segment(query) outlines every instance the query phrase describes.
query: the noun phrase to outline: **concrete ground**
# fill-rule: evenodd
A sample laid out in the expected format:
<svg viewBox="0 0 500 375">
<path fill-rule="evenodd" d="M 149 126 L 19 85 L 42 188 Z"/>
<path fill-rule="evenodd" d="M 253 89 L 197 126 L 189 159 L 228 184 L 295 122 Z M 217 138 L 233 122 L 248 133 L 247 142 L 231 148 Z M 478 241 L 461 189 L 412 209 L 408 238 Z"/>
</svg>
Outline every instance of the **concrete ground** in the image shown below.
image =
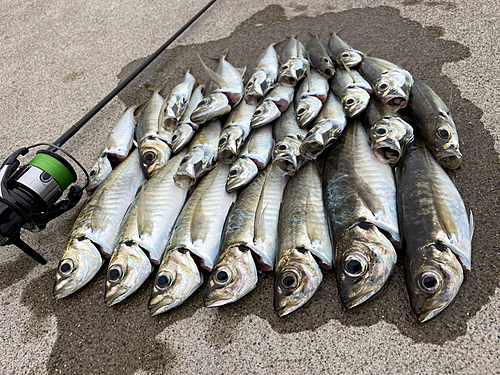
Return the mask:
<svg viewBox="0 0 500 375">
<path fill-rule="evenodd" d="M 228 59 L 236 66 L 250 65 L 269 43 L 297 33 L 302 41 L 308 40 L 308 31 L 319 34 L 326 43 L 329 31 L 341 30 L 341 36 L 358 49 L 401 64 L 431 85 L 444 99 L 453 93 L 452 112 L 459 130 L 464 160 L 463 167 L 456 174 L 456 183 L 468 208 L 473 210 L 476 221 L 472 273 L 467 275 L 457 298 L 445 312 L 427 324 L 418 325 L 409 308 L 401 265 L 378 297 L 351 311 L 343 310 L 338 299 L 333 273 L 326 274 L 321 288 L 311 303 L 286 318 L 278 318 L 272 309 L 272 275 L 263 275 L 255 291 L 232 306 L 210 309 L 202 307 L 201 289 L 179 308 L 154 319 L 149 316 L 146 305 L 152 285 L 151 277 L 134 296 L 113 308 L 106 308 L 103 297 L 104 271 L 79 292 L 56 303 L 51 294 L 57 264 L 78 208 L 53 221 L 42 234 L 25 234 L 23 238 L 48 259 L 48 264 L 42 267 L 12 247 L 0 247 L 0 374 L 47 374 L 278 373 L 486 373 L 500 373 L 500 250 L 498 245 L 499 201 L 498 196 L 500 138 L 499 115 L 499 5 L 486 0 L 442 1 L 415 0 L 393 1 L 280 1 L 219 1 L 139 78 L 94 118 L 66 147 L 87 167 L 91 168 L 111 127 L 129 103 L 139 103 L 148 95 L 144 85 L 156 85 L 169 76 L 173 85 L 189 67 L 197 77 L 205 79 L 196 55 L 216 56 L 228 47 Z M 18 148 L 42 141 L 53 141 L 98 102 L 205 4 L 205 0 L 163 1 L 144 0 L 78 1 L 5 0 L 0 7 L 0 66 L 1 160 Z"/>
</svg>

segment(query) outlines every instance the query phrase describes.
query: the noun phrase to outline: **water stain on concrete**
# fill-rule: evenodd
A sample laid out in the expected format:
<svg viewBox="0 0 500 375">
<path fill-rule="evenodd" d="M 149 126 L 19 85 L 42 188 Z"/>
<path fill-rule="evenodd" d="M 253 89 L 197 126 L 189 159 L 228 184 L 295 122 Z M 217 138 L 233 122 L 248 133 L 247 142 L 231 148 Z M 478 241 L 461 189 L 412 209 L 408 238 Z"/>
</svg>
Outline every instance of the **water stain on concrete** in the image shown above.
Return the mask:
<svg viewBox="0 0 500 375">
<path fill-rule="evenodd" d="M 493 139 L 481 123 L 482 111 L 469 101 L 461 98 L 459 89 L 441 71 L 444 63 L 462 60 L 470 56 L 468 48 L 457 43 L 440 39 L 442 28 L 425 28 L 416 22 L 401 17 L 398 10 L 387 7 L 358 9 L 312 17 L 302 16 L 287 20 L 283 7 L 271 6 L 252 16 L 238 27 L 230 37 L 198 45 L 180 46 L 166 52 L 118 97 L 126 104 L 139 103 L 150 95 L 146 85 L 157 86 L 168 77 L 172 78 L 164 93 L 182 79 L 182 68 L 191 68 L 194 76 L 207 80 L 197 59 L 197 54 L 215 56 L 229 48 L 228 60 L 239 68 L 251 63 L 269 44 L 305 30 L 318 35 L 326 43 L 329 32 L 344 24 L 341 35 L 351 46 L 397 63 L 403 61 L 406 68 L 429 84 L 442 98 L 448 98 L 451 87 L 454 95 L 452 112 L 460 134 L 464 160 L 462 168 L 456 174 L 456 183 L 467 208 L 474 212 L 476 228 L 473 244 L 472 273 L 467 276 L 455 301 L 435 319 L 423 325 L 418 324 L 410 309 L 402 267 L 400 263 L 385 287 L 375 298 L 352 310 L 346 311 L 338 300 L 333 272 L 325 274 L 323 283 L 310 304 L 288 316 L 280 319 L 272 309 L 273 293 L 273 274 L 263 274 L 255 290 L 246 297 L 232 305 L 218 308 L 217 320 L 212 324 L 208 338 L 214 346 L 222 348 L 237 339 L 238 324 L 252 314 L 268 321 L 273 330 L 281 334 L 317 330 L 333 319 L 347 326 L 371 326 L 383 320 L 396 326 L 402 333 L 415 341 L 440 345 L 465 334 L 468 320 L 486 303 L 500 281 L 500 250 L 496 240 L 500 204 L 496 192 L 500 174 L 498 157 L 493 150 Z M 50 315 L 57 316 L 59 334 L 47 365 L 48 373 L 117 373 L 131 374 L 138 369 L 149 371 L 168 371 L 175 367 L 176 348 L 160 345 L 153 337 L 173 323 L 189 317 L 202 307 L 202 288 L 177 309 L 157 318 L 151 318 L 147 310 L 147 302 L 152 286 L 152 277 L 128 300 L 109 310 L 103 302 L 104 270 L 86 287 L 74 295 L 57 302 L 52 299 L 51 290 L 54 279 L 54 270 L 27 284 L 22 301 L 33 313 L 32 325 Z M 122 80 L 143 61 L 134 61 L 125 67 L 120 75 Z M 71 360 L 71 370 L 63 366 Z"/>
</svg>

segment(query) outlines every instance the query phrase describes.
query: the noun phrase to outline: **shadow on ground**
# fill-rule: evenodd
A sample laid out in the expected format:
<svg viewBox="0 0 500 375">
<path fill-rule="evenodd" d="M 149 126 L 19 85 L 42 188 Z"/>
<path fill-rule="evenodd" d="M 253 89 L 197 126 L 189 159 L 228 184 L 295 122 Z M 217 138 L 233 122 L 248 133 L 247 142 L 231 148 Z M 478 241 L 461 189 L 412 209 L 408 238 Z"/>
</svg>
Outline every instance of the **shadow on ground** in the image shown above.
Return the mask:
<svg viewBox="0 0 500 375">
<path fill-rule="evenodd" d="M 327 274 L 317 294 L 307 306 L 284 318 L 278 318 L 272 309 L 273 289 L 272 275 L 263 275 L 256 289 L 249 295 L 233 305 L 218 308 L 217 320 L 207 338 L 214 345 L 222 348 L 236 338 L 238 324 L 252 313 L 267 321 L 277 333 L 285 333 L 315 330 L 334 319 L 347 326 L 371 326 L 383 320 L 396 326 L 402 333 L 416 342 L 441 344 L 465 334 L 468 320 L 486 303 L 499 283 L 500 256 L 497 241 L 497 220 L 500 204 L 496 191 L 500 178 L 498 157 L 494 150 L 492 138 L 481 123 L 482 111 L 460 96 L 460 92 L 441 71 L 443 64 L 467 58 L 471 54 L 465 46 L 441 39 L 442 29 L 438 27 L 424 28 L 418 23 L 402 18 L 397 10 L 387 7 L 360 9 L 311 17 L 300 16 L 287 21 L 283 8 L 272 5 L 242 23 L 230 37 L 199 45 L 180 46 L 163 54 L 143 76 L 148 78 L 131 85 L 119 97 L 128 105 L 141 102 L 150 95 L 146 87 L 157 85 L 167 77 L 172 78 L 166 92 L 182 79 L 182 68 L 191 68 L 194 76 L 206 79 L 196 55 L 216 56 L 229 48 L 228 60 L 238 68 L 252 63 L 268 44 L 298 33 L 301 40 L 308 40 L 307 30 L 326 42 L 329 31 L 342 29 L 341 36 L 356 48 L 400 64 L 425 81 L 443 98 L 447 98 L 453 88 L 453 112 L 460 134 L 464 159 L 463 167 L 456 173 L 456 182 L 467 207 L 473 211 L 476 223 L 472 262 L 474 271 L 467 276 L 455 301 L 437 318 L 421 326 L 411 314 L 407 298 L 402 267 L 398 265 L 387 286 L 377 297 L 351 311 L 345 311 L 338 300 L 333 273 Z M 138 369 L 161 372 L 175 366 L 175 349 L 158 343 L 154 336 L 173 323 L 189 317 L 202 307 L 201 289 L 178 309 L 157 318 L 151 318 L 146 308 L 152 284 L 151 278 L 128 301 L 108 310 L 103 301 L 104 277 L 103 271 L 83 290 L 61 301 L 53 301 L 51 294 L 55 271 L 49 271 L 27 285 L 23 297 L 23 303 L 34 313 L 26 336 L 41 334 L 37 328 L 42 318 L 53 315 L 57 318 L 59 334 L 47 365 L 48 373 L 116 373 L 131 374 Z M 120 78 L 124 78 L 143 61 L 134 61 L 122 70 Z M 71 370 L 64 367 L 66 361 L 71 362 Z M 3 272 L 15 265 L 5 265 Z"/>
</svg>

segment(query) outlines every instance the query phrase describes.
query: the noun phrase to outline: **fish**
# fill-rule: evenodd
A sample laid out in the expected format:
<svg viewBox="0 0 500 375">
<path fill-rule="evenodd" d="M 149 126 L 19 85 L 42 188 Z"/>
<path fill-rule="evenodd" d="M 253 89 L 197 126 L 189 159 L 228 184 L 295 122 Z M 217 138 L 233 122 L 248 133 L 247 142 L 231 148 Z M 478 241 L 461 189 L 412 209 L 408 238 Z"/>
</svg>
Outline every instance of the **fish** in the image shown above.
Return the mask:
<svg viewBox="0 0 500 375">
<path fill-rule="evenodd" d="M 236 191 L 249 183 L 258 174 L 259 170 L 263 170 L 269 163 L 272 157 L 272 151 L 274 144 L 274 140 L 272 134 L 272 125 L 268 125 L 252 130 L 247 140 L 239 154 L 237 159 L 231 166 L 227 179 L 226 190 L 229 192 Z"/>
<path fill-rule="evenodd" d="M 199 267 L 211 271 L 221 243 L 221 236 L 227 215 L 236 199 L 236 193 L 227 193 L 225 189 L 226 178 L 229 170 L 229 164 L 220 164 L 204 177 L 184 206 L 176 222 L 157 274 L 149 305 L 152 315 L 158 315 L 180 305 L 201 285 L 203 278 L 201 272 L 196 264 L 194 259 L 199 259 L 200 263 Z"/>
<path fill-rule="evenodd" d="M 375 95 L 387 110 L 394 112 L 406 107 L 408 103 L 414 80 L 409 72 L 390 62 L 382 59 L 366 56 L 360 66 L 360 72 L 373 87 Z"/>
<path fill-rule="evenodd" d="M 105 301 L 109 307 L 122 301 L 136 291 L 153 271 L 153 266 L 160 263 L 176 219 L 180 212 L 187 197 L 188 189 L 181 189 L 174 184 L 173 177 L 186 151 L 181 151 L 163 167 L 145 184 L 130 207 L 120 226 L 117 238 L 114 244 L 113 254 L 110 260 L 106 280 Z"/>
<path fill-rule="evenodd" d="M 413 128 L 397 114 L 386 109 L 376 100 L 372 98 L 365 112 L 365 117 L 367 128 L 369 132 L 370 143 L 375 155 L 380 161 L 388 163 L 395 167 L 407 146 L 413 141 L 414 137 Z"/>
<path fill-rule="evenodd" d="M 165 132 L 162 126 L 160 116 L 164 100 L 159 93 L 160 90 L 155 90 L 150 98 L 140 113 L 138 123 L 137 121 L 136 135 L 142 166 L 147 178 L 151 178 L 153 174 L 167 162 L 171 154 L 171 150 L 168 145 L 171 140 L 171 135 Z"/>
<path fill-rule="evenodd" d="M 307 160 L 315 159 L 329 146 L 339 138 L 347 123 L 346 117 L 344 113 L 342 105 L 330 89 L 330 91 L 321 111 L 314 121 L 311 128 L 306 135 L 299 149 L 301 155 Z"/>
<path fill-rule="evenodd" d="M 273 150 L 273 155 L 272 162 L 277 168 L 278 172 L 282 175 L 292 175 L 297 172 L 304 162 L 299 150 L 303 139 L 307 133 L 306 129 L 299 127 L 298 121 L 296 116 L 295 107 L 292 102 L 289 107 L 277 121 L 273 128 L 273 136 L 275 140 L 275 144 Z"/>
<path fill-rule="evenodd" d="M 243 101 L 235 107 L 229 115 L 227 120 L 220 134 L 218 146 L 218 156 L 220 161 L 224 163 L 232 163 L 235 161 L 249 134 L 251 129 L 251 119 L 256 108 L 256 104 L 249 104 L 245 101 Z"/>
<path fill-rule="evenodd" d="M 327 155 L 323 177 L 323 184 L 325 196 L 325 205 L 336 250 L 335 269 L 340 299 L 348 309 L 359 305 L 375 295 L 387 282 L 397 260 L 396 249 L 402 248 L 398 225 L 396 202 L 396 187 L 392 169 L 387 163 L 383 163 L 375 157 L 369 143 L 368 135 L 360 120 L 357 119 L 349 122 L 335 146 L 330 149 Z"/>
<path fill-rule="evenodd" d="M 317 35 L 312 38 L 306 43 L 306 47 L 311 67 L 315 69 L 323 75 L 328 79 L 332 78 L 335 73 L 335 67 L 333 62 L 322 43 L 320 41 Z"/>
<path fill-rule="evenodd" d="M 195 77 L 188 70 L 185 75 L 184 81 L 174 87 L 169 95 L 164 102 L 161 109 L 162 123 L 165 128 L 176 126 L 187 107 L 196 81 Z"/>
<path fill-rule="evenodd" d="M 227 113 L 239 103 L 243 97 L 244 93 L 243 78 L 246 68 L 242 69 L 237 69 L 230 64 L 225 58 L 225 53 L 220 57 L 218 66 L 215 72 L 210 69 L 199 57 L 203 67 L 206 73 L 212 81 L 214 89 L 213 91 L 208 91 L 206 96 L 193 111 L 191 115 L 191 121 L 196 124 L 202 124 L 210 120 L 223 115 Z"/>
<path fill-rule="evenodd" d="M 417 124 L 423 135 L 425 142 L 443 168 L 450 169 L 456 169 L 460 167 L 462 160 L 462 155 L 460 151 L 458 133 L 449 109 L 435 92 L 421 80 L 415 78 L 415 81 L 410 98 L 410 105 L 412 114 Z"/>
<path fill-rule="evenodd" d="M 255 67 L 252 71 L 251 75 L 246 85 L 245 94 L 246 101 L 254 102 L 258 101 L 266 95 L 270 89 L 272 89 L 276 82 L 278 77 L 279 62 L 277 53 L 274 47 L 275 42 L 267 47 L 265 51 L 260 55 L 256 62 Z"/>
<path fill-rule="evenodd" d="M 242 191 L 229 215 L 224 233 L 224 239 L 221 246 L 211 274 L 208 280 L 204 295 L 204 303 L 206 307 L 215 307 L 234 302 L 247 294 L 254 289 L 258 280 L 257 269 L 254 255 L 260 262 L 259 268 L 267 271 L 272 270 L 277 247 L 278 227 L 278 219 L 282 194 L 288 178 L 277 175 L 271 164 L 262 172 Z"/>
<path fill-rule="evenodd" d="M 302 78 L 306 76 L 309 66 L 309 62 L 307 56 L 307 51 L 304 45 L 298 41 L 295 37 L 291 36 L 288 40 L 283 43 L 280 59 L 282 63 L 279 70 L 278 83 L 285 86 L 290 86 L 294 87 Z"/>
<path fill-rule="evenodd" d="M 314 69 L 311 69 L 307 79 L 302 81 L 297 91 L 295 99 L 296 112 L 300 127 L 306 127 L 317 116 L 321 109 L 323 104 L 327 97 L 329 89 L 328 81 L 325 76 L 322 75 Z"/>
<path fill-rule="evenodd" d="M 355 67 L 363 61 L 364 57 L 363 53 L 350 47 L 338 37 L 338 36 L 334 31 L 331 35 L 327 48 L 328 53 L 340 68 L 344 68 L 344 65 L 350 68 Z"/>
<path fill-rule="evenodd" d="M 56 299 L 65 297 L 84 287 L 97 273 L 103 264 L 103 258 L 109 258 L 112 253 L 112 245 L 118 233 L 120 224 L 138 189 L 144 181 L 144 176 L 141 169 L 139 154 L 136 149 L 124 162 L 119 165 L 97 189 L 84 205 L 72 228 L 57 269 L 53 294 Z"/>
<path fill-rule="evenodd" d="M 100 156 L 91 170 L 89 174 L 90 179 L 87 188 L 87 192 L 91 193 L 105 180 L 112 171 L 112 167 L 108 158 L 105 154 L 104 156 Z"/>
<path fill-rule="evenodd" d="M 406 150 L 397 168 L 397 192 L 400 226 L 405 245 L 405 273 L 411 308 L 421 323 L 426 322 L 440 313 L 450 304 L 457 294 L 463 280 L 463 273 L 471 271 L 471 254 L 474 225 L 472 213 L 469 218 L 463 201 L 454 184 L 426 147 L 420 136 L 416 135 L 415 140 Z"/>
<path fill-rule="evenodd" d="M 203 98 L 202 92 L 205 86 L 203 85 L 198 85 L 192 93 L 187 106 L 179 121 L 177 126 L 173 133 L 172 140 L 172 152 L 175 153 L 179 152 L 192 138 L 196 130 L 198 130 L 199 126 L 191 121 L 190 117 L 192 113 L 199 103 Z"/>
<path fill-rule="evenodd" d="M 321 175 L 315 162 L 309 162 L 289 179 L 284 191 L 280 216 L 279 228 L 278 253 L 276 260 L 274 291 L 274 309 L 282 316 L 292 313 L 309 301 L 317 290 L 323 278 L 321 268 L 326 270 L 331 269 L 333 260 L 333 248 L 330 236 L 326 213 L 324 208 Z"/>
<path fill-rule="evenodd" d="M 101 152 L 101 156 L 106 155 L 114 169 L 117 166 L 126 159 L 132 149 L 135 126 L 134 113 L 138 106 L 132 106 L 125 111 L 125 112 L 113 128 L 108 135 L 103 151 Z"/>
<path fill-rule="evenodd" d="M 331 84 L 331 88 L 337 97 L 341 102 L 345 113 L 349 118 L 353 118 L 360 114 L 367 106 L 370 100 L 370 96 L 373 90 L 368 82 L 361 76 L 357 70 L 352 69 L 348 71 L 343 69 L 339 69 L 333 78 Z"/>
<path fill-rule="evenodd" d="M 218 120 L 213 120 L 203 126 L 195 135 L 190 143 L 186 154 L 182 160 L 177 172 L 173 177 L 176 185 L 181 188 L 187 188 L 193 186 L 200 177 L 214 168 L 217 162 L 217 145 L 221 129 L 221 122 Z"/>
<path fill-rule="evenodd" d="M 262 103 L 258 106 L 253 115 L 251 123 L 252 128 L 257 128 L 270 123 L 278 118 L 286 110 L 293 99 L 294 93 L 294 87 L 285 86 L 281 85 L 277 85 L 266 97 Z"/>
</svg>

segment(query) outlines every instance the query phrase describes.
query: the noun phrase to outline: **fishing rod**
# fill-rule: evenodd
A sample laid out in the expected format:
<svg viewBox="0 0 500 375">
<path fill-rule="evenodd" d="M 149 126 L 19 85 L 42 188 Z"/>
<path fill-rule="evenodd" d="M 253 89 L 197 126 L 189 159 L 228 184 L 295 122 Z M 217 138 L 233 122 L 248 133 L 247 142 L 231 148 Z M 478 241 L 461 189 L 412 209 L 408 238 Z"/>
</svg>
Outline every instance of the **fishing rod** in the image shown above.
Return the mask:
<svg viewBox="0 0 500 375">
<path fill-rule="evenodd" d="M 19 149 L 7 158 L 0 167 L 0 246 L 14 245 L 41 264 L 47 264 L 45 259 L 20 238 L 22 228 L 36 233 L 44 229 L 49 221 L 54 219 L 77 205 L 89 183 L 89 175 L 83 166 L 70 154 L 61 147 L 70 139 L 154 60 L 204 13 L 217 1 L 212 0 L 182 27 L 142 64 L 84 116 L 53 143 L 40 143 Z M 66 158 L 70 159 L 85 173 L 86 183 L 83 187 L 74 184 L 78 178 L 74 169 Z M 49 146 L 44 150 L 39 150 L 29 163 L 22 166 L 18 158 L 27 154 L 29 150 L 43 146 Z M 60 200 L 64 191 L 72 184 L 65 199 Z"/>
</svg>

